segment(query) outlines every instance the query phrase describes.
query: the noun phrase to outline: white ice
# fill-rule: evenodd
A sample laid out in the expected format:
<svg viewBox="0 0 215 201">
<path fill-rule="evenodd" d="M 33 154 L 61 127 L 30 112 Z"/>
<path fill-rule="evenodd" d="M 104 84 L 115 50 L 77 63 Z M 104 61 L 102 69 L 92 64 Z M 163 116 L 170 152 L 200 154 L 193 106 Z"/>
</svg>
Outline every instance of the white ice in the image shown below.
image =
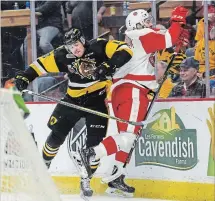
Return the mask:
<svg viewBox="0 0 215 201">
<path fill-rule="evenodd" d="M 151 199 L 139 198 L 128 198 L 118 197 L 102 196 L 93 196 L 88 200 L 91 201 L 168 201 L 166 200 Z M 85 201 L 78 195 L 62 195 L 61 198 L 62 196 L 62 201 Z"/>
</svg>

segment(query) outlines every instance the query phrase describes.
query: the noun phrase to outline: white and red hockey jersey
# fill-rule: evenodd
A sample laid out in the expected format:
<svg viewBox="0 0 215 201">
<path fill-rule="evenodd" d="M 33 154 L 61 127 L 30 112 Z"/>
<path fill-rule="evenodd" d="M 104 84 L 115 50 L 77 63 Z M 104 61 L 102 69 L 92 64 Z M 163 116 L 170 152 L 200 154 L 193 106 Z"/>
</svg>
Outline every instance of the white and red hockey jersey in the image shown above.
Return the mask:
<svg viewBox="0 0 215 201">
<path fill-rule="evenodd" d="M 159 50 L 168 48 L 173 46 L 177 41 L 181 33 L 182 29 L 180 23 L 174 22 L 171 26 L 164 34 L 158 30 L 154 30 L 150 28 L 146 28 L 137 30 L 127 31 L 125 33 L 131 40 L 132 43 L 131 48 L 133 52 L 133 56 L 130 61 L 123 66 L 114 74 L 113 79 L 114 85 L 113 83 L 112 89 L 120 84 L 125 83 L 131 83 L 135 85 L 141 86 L 143 85 L 151 89 L 156 89 L 158 86 L 155 75 L 155 52 Z"/>
</svg>

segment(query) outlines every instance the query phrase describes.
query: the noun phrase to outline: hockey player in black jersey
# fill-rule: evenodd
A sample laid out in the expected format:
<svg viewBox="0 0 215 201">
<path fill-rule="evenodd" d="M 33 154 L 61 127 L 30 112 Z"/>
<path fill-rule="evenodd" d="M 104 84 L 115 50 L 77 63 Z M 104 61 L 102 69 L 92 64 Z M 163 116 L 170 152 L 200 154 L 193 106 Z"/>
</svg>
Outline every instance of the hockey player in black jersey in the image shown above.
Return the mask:
<svg viewBox="0 0 215 201">
<path fill-rule="evenodd" d="M 112 40 L 114 41 L 109 41 L 102 39 L 96 39 L 90 42 L 86 41 L 78 29 L 72 29 L 65 34 L 65 44 L 62 46 L 45 55 L 40 57 L 35 61 L 22 73 L 15 76 L 16 87 L 21 91 L 27 88 L 28 84 L 33 81 L 36 77 L 40 76 L 49 72 L 67 72 L 69 79 L 67 92 L 63 100 L 64 101 L 102 112 L 108 113 L 105 103 L 107 92 L 111 84 L 111 81 L 106 79 L 105 74 L 111 74 L 115 69 L 121 67 L 130 60 L 132 56 L 132 52 L 128 46 L 123 42 Z M 108 120 L 95 115 L 84 112 L 58 104 L 57 105 L 48 122 L 48 127 L 52 130 L 45 143 L 43 150 L 43 158 L 48 168 L 49 167 L 53 158 L 55 157 L 69 132 L 79 120 L 82 116 L 86 119 L 87 133 L 86 148 L 98 145 L 106 135 Z M 84 196 L 92 196 L 93 192 L 90 187 L 90 178 L 81 178 L 81 190 Z M 99 161 L 94 161 L 92 169 L 94 173 L 99 165 Z M 99 126 L 91 126 L 93 125 L 101 125 Z"/>
</svg>

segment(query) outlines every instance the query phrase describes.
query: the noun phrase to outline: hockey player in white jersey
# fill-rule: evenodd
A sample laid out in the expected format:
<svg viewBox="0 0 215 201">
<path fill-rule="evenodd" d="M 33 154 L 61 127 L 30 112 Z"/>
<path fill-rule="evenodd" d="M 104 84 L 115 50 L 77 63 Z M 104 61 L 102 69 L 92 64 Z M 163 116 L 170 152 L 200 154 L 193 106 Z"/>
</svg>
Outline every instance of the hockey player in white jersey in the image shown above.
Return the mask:
<svg viewBox="0 0 215 201">
<path fill-rule="evenodd" d="M 188 10 L 182 7 L 178 7 L 173 10 L 172 15 L 170 20 L 171 24 L 170 28 L 164 33 L 159 32 L 158 30 L 152 29 L 152 23 L 150 15 L 143 9 L 133 11 L 126 17 L 126 27 L 127 29 L 125 33 L 133 52 L 133 57 L 128 63 L 118 69 L 113 76 L 113 84 L 111 88 L 112 92 L 111 101 L 114 113 L 115 116 L 126 120 L 138 122 L 144 120 L 150 100 L 149 100 L 148 95 L 150 92 L 158 87 L 155 76 L 154 53 L 159 50 L 168 48 L 177 45 L 181 45 L 188 36 L 188 32 L 183 27 L 186 23 L 186 17 Z M 132 195 L 135 189 L 126 185 L 124 182 L 123 165 L 126 161 L 128 157 L 128 154 L 138 134 L 139 134 L 140 126 L 135 126 L 124 123 L 118 122 L 117 123 L 119 135 L 110 136 L 104 139 L 98 146 L 80 151 L 80 154 L 87 169 L 90 164 L 91 159 L 99 159 L 105 156 L 115 154 L 116 165 L 117 163 L 116 169 L 121 169 L 122 174 L 114 180 L 108 183 L 110 192 L 118 191 L 120 190 L 124 193 Z"/>
</svg>

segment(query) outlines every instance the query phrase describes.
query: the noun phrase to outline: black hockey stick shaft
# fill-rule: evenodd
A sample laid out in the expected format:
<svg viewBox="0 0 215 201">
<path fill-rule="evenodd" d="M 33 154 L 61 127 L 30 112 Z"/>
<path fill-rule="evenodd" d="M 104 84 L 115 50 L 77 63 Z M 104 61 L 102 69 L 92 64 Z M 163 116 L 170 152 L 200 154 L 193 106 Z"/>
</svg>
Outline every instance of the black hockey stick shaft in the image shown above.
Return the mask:
<svg viewBox="0 0 215 201">
<path fill-rule="evenodd" d="M 163 76 L 162 81 L 160 83 L 158 88 L 156 92 L 154 92 L 154 95 L 150 105 L 149 106 L 149 107 L 145 116 L 144 120 L 146 120 L 148 117 L 156 100 L 159 95 L 160 90 L 163 85 L 163 84 L 167 78 L 169 69 L 170 69 L 174 60 L 176 55 L 177 55 L 177 52 L 174 52 L 172 57 Z M 136 137 L 136 138 L 133 145 L 128 154 L 128 156 L 125 163 L 124 163 L 123 167 L 127 167 L 126 166 L 129 162 L 131 158 L 133 152 L 135 148 L 137 143 L 140 136 L 140 135 L 139 133 Z"/>
</svg>

